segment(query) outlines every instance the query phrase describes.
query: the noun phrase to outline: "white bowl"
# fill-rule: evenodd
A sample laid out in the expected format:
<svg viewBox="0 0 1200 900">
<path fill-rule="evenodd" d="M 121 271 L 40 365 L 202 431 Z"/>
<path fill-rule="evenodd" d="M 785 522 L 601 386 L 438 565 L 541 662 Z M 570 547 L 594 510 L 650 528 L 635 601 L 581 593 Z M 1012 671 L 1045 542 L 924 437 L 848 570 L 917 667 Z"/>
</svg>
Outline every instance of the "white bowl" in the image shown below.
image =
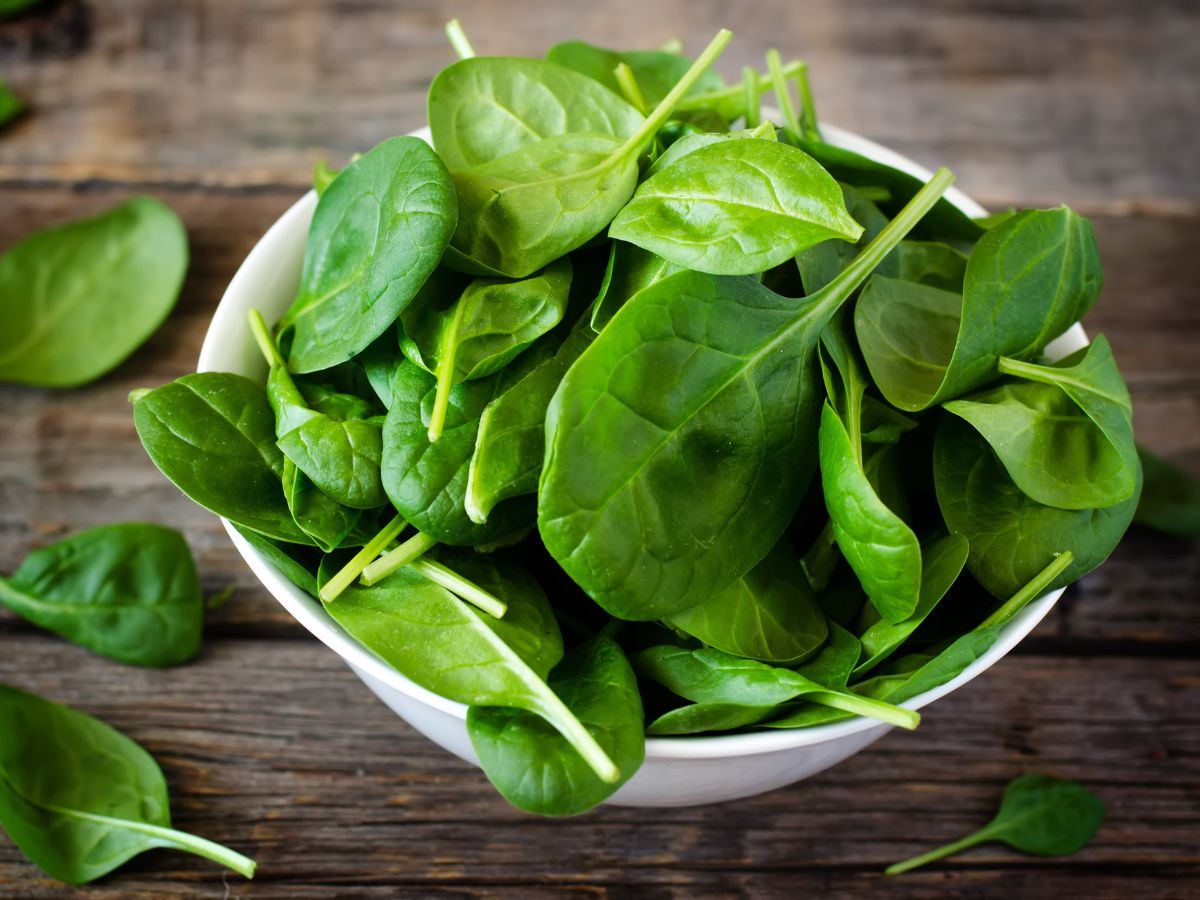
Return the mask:
<svg viewBox="0 0 1200 900">
<path fill-rule="evenodd" d="M 862 718 L 811 728 L 704 737 L 648 738 L 645 762 L 639 771 L 607 802 L 623 806 L 666 807 L 713 803 L 759 794 L 811 776 L 851 756 L 885 735 L 892 727 L 871 719 Z M 265 365 L 246 325 L 247 310 L 254 307 L 272 322 L 285 312 L 297 291 L 308 228 L 318 198 L 311 190 L 281 216 L 253 249 L 232 280 L 214 316 L 201 351 L 197 370 L 232 372 L 265 379 Z M 339 627 L 316 600 L 296 588 L 223 519 L 232 542 L 270 593 L 304 626 L 339 655 L 381 700 L 419 731 L 459 757 L 478 765 L 464 725 L 467 707 L 436 695 L 396 672 Z M 1063 591 L 1055 590 L 1033 601 L 1002 630 L 995 644 L 956 678 L 903 704 L 916 710 L 968 683 L 1002 658 L 1044 618 Z M 826 140 L 927 180 L 932 173 L 895 152 L 849 132 L 823 124 Z M 1076 325 L 1047 349 L 1051 355 L 1064 355 L 1087 343 L 1081 327 Z M 944 196 L 970 216 L 981 216 L 987 211 L 953 187 Z M 428 128 L 412 133 L 428 141 Z"/>
</svg>

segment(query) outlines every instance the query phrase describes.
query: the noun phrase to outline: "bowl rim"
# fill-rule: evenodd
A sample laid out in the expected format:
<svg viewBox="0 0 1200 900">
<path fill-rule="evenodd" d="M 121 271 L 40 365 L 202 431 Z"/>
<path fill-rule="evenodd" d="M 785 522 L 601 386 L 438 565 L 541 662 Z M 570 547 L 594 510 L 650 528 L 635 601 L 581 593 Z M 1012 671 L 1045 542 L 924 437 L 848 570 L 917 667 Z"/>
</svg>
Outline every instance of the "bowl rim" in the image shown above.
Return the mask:
<svg viewBox="0 0 1200 900">
<path fill-rule="evenodd" d="M 309 223 L 318 200 L 312 189 L 290 206 L 268 229 L 246 257 L 226 289 L 206 333 L 196 371 L 230 371 L 221 358 L 229 338 L 243 328 L 246 312 L 264 292 L 280 286 L 297 280 Z M 291 583 L 226 520 L 220 519 L 239 554 L 273 597 L 303 626 L 353 668 L 366 673 L 383 684 L 450 717 L 465 721 L 467 706 L 442 697 L 407 678 L 349 635 L 326 613 L 320 602 Z M 829 743 L 864 732 L 890 730 L 890 724 L 859 716 L 846 721 L 797 729 L 766 730 L 726 735 L 647 737 L 645 757 L 666 760 L 733 758 L 758 755 Z M 1059 588 L 1033 600 L 1002 629 L 995 643 L 956 677 L 901 704 L 908 709 L 919 709 L 965 685 L 1000 660 L 1046 616 L 1066 588 Z M 847 130 L 822 123 L 823 136 L 829 143 L 849 149 L 927 181 L 932 172 L 893 150 Z M 1063 355 L 1088 343 L 1082 327 L 1077 324 L 1046 348 L 1049 356 Z M 987 210 L 956 187 L 949 188 L 944 197 L 970 217 L 986 216 Z M 428 127 L 409 133 L 429 142 Z M 258 362 L 255 375 L 265 371 L 265 364 Z M 241 374 L 252 374 L 245 366 L 240 366 Z"/>
</svg>

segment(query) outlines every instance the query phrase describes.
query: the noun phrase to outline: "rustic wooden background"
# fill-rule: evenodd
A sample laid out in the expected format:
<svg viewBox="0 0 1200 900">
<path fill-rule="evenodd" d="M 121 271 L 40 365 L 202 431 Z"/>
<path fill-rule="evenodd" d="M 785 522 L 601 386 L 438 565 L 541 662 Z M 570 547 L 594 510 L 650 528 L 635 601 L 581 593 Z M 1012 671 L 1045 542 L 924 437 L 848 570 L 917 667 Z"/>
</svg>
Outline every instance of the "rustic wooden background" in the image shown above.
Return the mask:
<svg viewBox="0 0 1200 900">
<path fill-rule="evenodd" d="M 149 673 L 102 661 L 0 614 L 0 680 L 82 707 L 129 733 L 161 760 L 171 786 L 177 824 L 256 856 L 261 875 L 251 884 L 183 854 L 148 853 L 79 897 L 578 896 L 614 897 L 851 896 L 884 889 L 894 896 L 1200 897 L 1200 581 L 1198 548 L 1133 531 L 1107 564 L 1075 587 L 1033 636 L 986 676 L 929 709 L 917 733 L 894 734 L 848 762 L 806 782 L 740 803 L 679 810 L 604 809 L 569 821 L 538 820 L 509 809 L 477 772 L 426 742 L 392 714 L 257 586 L 213 518 L 180 497 L 139 450 L 125 394 L 189 372 L 222 289 L 259 235 L 307 186 L 312 162 L 326 154 L 336 163 L 386 137 L 419 126 L 429 77 L 452 58 L 440 26 L 458 14 L 482 53 L 537 54 L 554 41 L 579 36 L 614 45 L 651 46 L 678 34 L 695 50 L 722 24 L 738 33 L 720 68 L 733 75 L 771 44 L 810 60 L 822 115 L 933 165 L 950 165 L 963 188 L 989 206 L 1072 204 L 1095 220 L 1109 281 L 1088 329 L 1109 334 L 1133 393 L 1140 439 L 1200 476 L 1200 16 L 1193 0 L 916 0 L 522 2 L 342 0 L 55 0 L 0 27 L 0 72 L 31 101 L 31 115 L 0 136 L 0 249 L 26 233 L 149 191 L 173 206 L 189 225 L 194 260 L 182 300 L 166 326 L 122 368 L 89 388 L 65 393 L 0 386 L 0 571 L 9 571 L 31 547 L 71 530 L 116 520 L 153 519 L 185 530 L 211 591 L 235 583 L 238 596 L 213 616 L 202 658 L 183 669 Z M 882 866 L 982 825 L 1009 778 L 1031 769 L 1081 780 L 1103 796 L 1110 817 L 1094 842 L 1078 856 L 1047 862 L 987 846 L 933 869 L 884 882 Z M 0 836 L 0 897 L 76 896 L 38 873 Z"/>
</svg>

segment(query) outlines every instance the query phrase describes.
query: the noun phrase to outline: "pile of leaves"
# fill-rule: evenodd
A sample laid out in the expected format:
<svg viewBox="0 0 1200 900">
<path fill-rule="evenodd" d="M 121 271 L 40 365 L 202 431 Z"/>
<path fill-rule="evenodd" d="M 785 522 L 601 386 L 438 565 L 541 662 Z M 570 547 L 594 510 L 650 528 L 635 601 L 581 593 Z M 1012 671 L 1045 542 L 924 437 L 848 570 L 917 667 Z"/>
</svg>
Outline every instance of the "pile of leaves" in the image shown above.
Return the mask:
<svg viewBox="0 0 1200 900">
<path fill-rule="evenodd" d="M 921 180 L 823 140 L 803 65 L 768 56 L 766 70 L 729 85 L 709 69 L 731 36 L 722 31 L 695 61 L 670 50 L 620 53 L 570 41 L 541 59 L 476 57 L 457 31 L 461 59 L 435 76 L 427 99 L 432 146 L 412 136 L 386 140 L 336 173 L 322 167 L 298 296 L 272 330 L 257 314 L 248 322 L 270 368 L 265 383 L 232 373 L 197 373 L 135 396 L 135 426 L 151 459 L 188 497 L 226 519 L 360 642 L 417 684 L 470 706 L 467 727 L 488 778 L 519 808 L 550 815 L 578 813 L 609 797 L 642 763 L 646 737 L 809 726 L 862 715 L 913 728 L 919 716 L 900 704 L 962 673 L 1027 603 L 1100 565 L 1130 525 L 1142 484 L 1128 393 L 1105 338 L 1062 359 L 1047 358 L 1047 346 L 1093 306 L 1103 282 L 1091 225 L 1070 209 L 1012 211 L 976 221 L 943 198 L 951 174 Z M 782 122 L 764 121 L 759 103 L 773 90 Z"/>
</svg>

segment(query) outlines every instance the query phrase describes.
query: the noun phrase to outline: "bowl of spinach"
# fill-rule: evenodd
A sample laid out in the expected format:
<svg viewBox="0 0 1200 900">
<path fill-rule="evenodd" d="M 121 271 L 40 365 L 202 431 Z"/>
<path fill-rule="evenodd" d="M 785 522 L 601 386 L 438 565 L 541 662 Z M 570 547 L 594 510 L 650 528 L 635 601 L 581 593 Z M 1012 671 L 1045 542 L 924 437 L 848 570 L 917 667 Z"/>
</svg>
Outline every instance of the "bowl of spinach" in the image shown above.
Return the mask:
<svg viewBox="0 0 1200 900">
<path fill-rule="evenodd" d="M 723 31 L 694 61 L 671 48 L 624 53 L 568 41 L 538 59 L 477 56 L 452 24 L 459 60 L 432 78 L 427 128 L 383 141 L 336 172 L 319 165 L 314 187 L 270 228 L 235 275 L 211 323 L 196 373 L 136 396 L 134 420 L 149 457 L 188 497 L 223 518 L 233 543 L 269 591 L 394 711 L 447 750 L 478 765 L 508 801 L 533 813 L 567 816 L 600 803 L 669 807 L 741 798 L 799 780 L 849 757 L 995 664 L 1045 616 L 1067 584 L 1104 561 L 1129 524 L 1141 486 L 1128 394 L 1105 338 L 1089 343 L 1077 322 L 1096 300 L 1102 280 L 1090 223 L 1067 208 L 989 214 L 936 173 L 864 138 L 817 121 L 805 66 L 768 54 L 765 69 L 728 84 L 710 68 L 731 36 Z"/>
</svg>

